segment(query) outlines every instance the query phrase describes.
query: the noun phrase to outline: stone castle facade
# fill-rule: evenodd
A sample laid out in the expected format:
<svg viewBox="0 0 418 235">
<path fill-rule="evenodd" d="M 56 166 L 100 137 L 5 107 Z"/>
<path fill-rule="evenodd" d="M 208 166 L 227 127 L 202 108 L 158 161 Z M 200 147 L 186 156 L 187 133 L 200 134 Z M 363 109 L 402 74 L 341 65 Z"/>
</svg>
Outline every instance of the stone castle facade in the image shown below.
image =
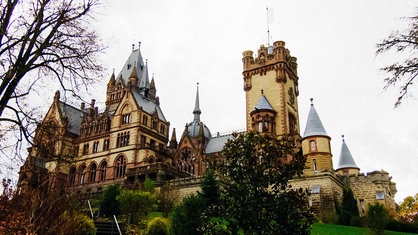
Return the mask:
<svg viewBox="0 0 418 235">
<path fill-rule="evenodd" d="M 199 98 L 199 87 L 197 87 L 193 122 L 187 123 L 179 139 L 174 127 L 169 137 L 170 123 L 165 117 L 161 108 L 154 77 L 150 79 L 147 63 L 143 58 L 139 47 L 133 50 L 119 74 L 112 74 L 107 85 L 106 100 L 104 110 L 100 112 L 93 99 L 89 105 L 81 103 L 79 107 L 75 107 L 60 100 L 60 93 L 56 92 L 54 99 L 42 123 L 37 129 L 34 141 L 37 144 L 29 149 L 29 155 L 20 172 L 19 187 L 23 188 L 44 181 L 48 182 L 49 189 L 57 189 L 82 195 L 98 194 L 107 186 L 117 184 L 133 189 L 140 188 L 146 177 L 157 181 L 157 186 L 169 182 L 173 185 L 172 190 L 182 197 L 199 190 L 199 179 L 204 173 L 210 159 L 222 157 L 221 150 L 231 135 L 212 135 L 209 129 L 201 120 L 201 112 Z M 341 203 L 343 187 L 351 187 L 358 202 L 360 214 L 364 215 L 368 203 L 380 202 L 394 214 L 396 205 L 394 199 L 396 187 L 388 173 L 382 170 L 361 174 L 343 138 L 338 167 L 334 169 L 330 144 L 331 138 L 326 132 L 312 102 L 305 130 L 302 137 L 300 131 L 298 96 L 299 78 L 297 72 L 297 59 L 291 55 L 284 42 L 278 41 L 271 46 L 260 46 L 256 55 L 251 51 L 243 51 L 243 76 L 246 105 L 246 129 L 266 133 L 280 138 L 283 134 L 293 135 L 299 142 L 300 150 L 307 159 L 304 174 L 300 177 L 296 177 L 290 182 L 293 187 L 308 188 L 311 192 L 310 203 L 318 215 L 323 215 L 336 212 L 336 206 Z"/>
</svg>

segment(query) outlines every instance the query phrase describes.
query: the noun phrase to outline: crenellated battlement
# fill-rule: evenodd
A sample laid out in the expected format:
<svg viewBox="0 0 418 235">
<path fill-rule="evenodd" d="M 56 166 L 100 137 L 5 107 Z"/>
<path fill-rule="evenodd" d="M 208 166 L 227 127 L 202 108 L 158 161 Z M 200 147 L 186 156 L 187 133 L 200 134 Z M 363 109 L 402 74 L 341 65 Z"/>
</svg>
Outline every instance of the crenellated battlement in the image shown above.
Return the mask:
<svg viewBox="0 0 418 235">
<path fill-rule="evenodd" d="M 297 58 L 292 56 L 291 55 L 289 50 L 285 48 L 285 42 L 281 41 L 277 41 L 273 43 L 273 46 L 269 46 L 261 45 L 258 51 L 258 53 L 255 58 L 253 51 L 249 50 L 242 52 L 243 58 L 244 73 L 247 71 L 252 71 L 252 74 L 257 73 L 262 73 L 273 69 L 277 71 L 278 69 L 288 68 L 294 76 L 295 79 L 297 76 Z M 267 65 L 267 70 L 259 70 L 263 67 L 264 69 Z"/>
</svg>

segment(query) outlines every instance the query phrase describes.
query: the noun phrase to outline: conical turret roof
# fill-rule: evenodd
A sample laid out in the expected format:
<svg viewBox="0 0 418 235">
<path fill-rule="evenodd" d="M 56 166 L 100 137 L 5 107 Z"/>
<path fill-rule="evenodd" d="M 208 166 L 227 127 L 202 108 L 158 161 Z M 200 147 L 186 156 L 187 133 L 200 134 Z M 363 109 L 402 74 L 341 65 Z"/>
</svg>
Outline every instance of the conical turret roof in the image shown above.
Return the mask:
<svg viewBox="0 0 418 235">
<path fill-rule="evenodd" d="M 342 137 L 342 145 L 339 160 L 338 165 L 336 170 L 342 169 L 345 168 L 351 168 L 360 169 L 356 164 L 352 156 L 344 139 L 344 134 Z"/>
<path fill-rule="evenodd" d="M 302 137 L 319 136 L 328 136 L 328 135 L 325 130 L 317 112 L 316 111 L 313 104 L 313 100 L 311 97 L 311 107 L 308 116 L 307 123 L 305 129 L 304 136 Z"/>
<path fill-rule="evenodd" d="M 267 99 L 264 95 L 262 95 L 259 100 L 255 107 L 255 110 L 271 110 L 275 111 L 274 110 L 270 104 Z"/>
</svg>

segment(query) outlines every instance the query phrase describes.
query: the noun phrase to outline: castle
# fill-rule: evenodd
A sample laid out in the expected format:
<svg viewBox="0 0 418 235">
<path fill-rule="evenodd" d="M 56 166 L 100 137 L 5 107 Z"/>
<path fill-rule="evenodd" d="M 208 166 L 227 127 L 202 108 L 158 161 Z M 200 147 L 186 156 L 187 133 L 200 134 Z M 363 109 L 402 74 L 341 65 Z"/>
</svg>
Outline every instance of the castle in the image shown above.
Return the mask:
<svg viewBox="0 0 418 235">
<path fill-rule="evenodd" d="M 75 107 L 60 100 L 60 92 L 56 92 L 54 99 L 40 126 L 37 128 L 33 147 L 29 148 L 29 155 L 19 174 L 19 187 L 23 188 L 46 180 L 50 188 L 85 195 L 92 195 L 102 192 L 106 186 L 117 184 L 133 189 L 140 188 L 145 178 L 151 178 L 161 185 L 165 182 L 170 182 L 174 185 L 172 189 L 179 195 L 184 196 L 199 190 L 199 178 L 204 174 L 210 159 L 222 157 L 222 148 L 231 135 L 212 135 L 209 128 L 201 121 L 201 112 L 199 98 L 199 87 L 197 87 L 193 121 L 187 124 L 178 140 L 175 127 L 169 136 L 170 123 L 163 114 L 157 92 L 155 79 L 149 75 L 147 62 L 143 60 L 140 48 L 134 48 L 118 75 L 113 72 L 107 85 L 106 98 L 104 111 L 100 112 L 93 99 L 89 105 L 81 103 L 80 107 Z M 311 193 L 309 202 L 319 216 L 336 212 L 336 206 L 340 204 L 344 187 L 350 187 L 358 203 L 360 215 L 364 215 L 368 203 L 380 202 L 393 214 L 396 206 L 394 199 L 396 187 L 388 173 L 382 170 L 361 174 L 343 138 L 337 169 L 334 169 L 330 144 L 331 138 L 327 133 L 312 102 L 303 136 L 300 135 L 299 120 L 297 59 L 290 54 L 283 41 L 275 41 L 272 46 L 260 46 L 256 55 L 251 51 L 243 51 L 243 78 L 246 103 L 246 129 L 265 133 L 278 137 L 284 134 L 293 135 L 298 140 L 301 151 L 307 160 L 303 175 L 294 179 L 289 183 L 295 188 L 301 187 L 309 189 Z"/>
</svg>

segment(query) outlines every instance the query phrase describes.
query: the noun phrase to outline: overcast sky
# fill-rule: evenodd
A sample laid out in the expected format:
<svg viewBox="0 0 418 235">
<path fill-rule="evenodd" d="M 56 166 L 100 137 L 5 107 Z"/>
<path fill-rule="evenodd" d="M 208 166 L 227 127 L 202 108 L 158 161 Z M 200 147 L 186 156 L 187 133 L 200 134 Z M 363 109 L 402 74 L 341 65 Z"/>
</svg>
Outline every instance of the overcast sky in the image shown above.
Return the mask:
<svg viewBox="0 0 418 235">
<path fill-rule="evenodd" d="M 118 73 L 132 50 L 132 45 L 141 41 L 141 49 L 144 59 L 148 59 L 149 71 L 154 77 L 163 112 L 171 124 L 170 133 L 174 127 L 179 139 L 184 129 L 185 124 L 192 121 L 196 89 L 196 82 L 200 83 L 200 95 L 201 119 L 210 129 L 213 134 L 245 129 L 245 104 L 242 73 L 242 51 L 249 50 L 256 52 L 260 45 L 268 43 L 266 6 L 272 11 L 269 15 L 270 42 L 281 40 L 286 42 L 286 46 L 298 60 L 300 130 L 303 135 L 312 96 L 317 111 L 327 132 L 331 138 L 334 168 L 338 165 L 342 133 L 353 157 L 363 173 L 383 169 L 389 172 L 397 186 L 398 192 L 395 198 L 397 203 L 407 196 L 418 194 L 418 121 L 418 90 L 416 86 L 410 91 L 414 93 L 398 108 L 392 108 L 398 93 L 396 89 L 383 90 L 384 73 L 380 72 L 379 68 L 394 61 L 397 55 L 375 56 L 376 43 L 386 37 L 394 30 L 407 28 L 407 22 L 400 18 L 417 14 L 418 0 L 390 1 L 386 0 L 306 1 L 299 0 L 261 1 L 229 1 L 213 0 L 209 1 L 187 0 L 166 1 L 124 0 L 104 0 L 97 22 L 92 22 L 92 26 L 97 28 L 108 48 L 102 59 L 108 69 L 101 82 L 91 89 L 99 107 L 104 108 L 105 88 L 113 69 Z M 54 93 L 51 88 L 51 94 L 44 97 L 45 107 L 49 107 Z"/>
<path fill-rule="evenodd" d="M 358 0 L 354 1 L 304 1 L 300 0 L 278 1 L 199 1 L 195 0 L 167 1 L 122 0 L 118 1 L 106 1 L 98 21 L 100 33 L 109 47 L 104 58 L 109 70 L 103 84 L 107 82 L 113 68 L 118 73 L 132 50 L 132 45 L 142 41 L 141 50 L 144 58 L 148 60 L 149 72 L 154 74 L 157 90 L 164 113 L 179 137 L 183 131 L 186 123 L 192 121 L 196 84 L 200 82 L 200 104 L 202 112 L 201 119 L 210 129 L 213 134 L 245 129 L 245 104 L 242 73 L 242 51 L 249 50 L 256 52 L 260 45 L 268 43 L 266 6 L 273 12 L 269 14 L 270 42 L 281 40 L 285 42 L 292 55 L 298 58 L 298 67 L 300 94 L 298 98 L 301 134 L 305 128 L 311 97 L 326 130 L 332 139 L 333 163 L 337 166 L 341 145 L 342 133 L 354 159 L 363 172 L 383 169 L 389 172 L 397 186 L 398 192 L 395 198 L 398 202 L 407 196 L 418 193 L 418 144 L 418 103 L 416 86 L 411 90 L 413 94 L 397 109 L 392 108 L 398 92 L 395 88 L 383 91 L 383 73 L 379 71 L 380 67 L 393 61 L 395 55 L 375 56 L 376 44 L 394 30 L 407 28 L 407 22 L 400 18 L 416 14 L 417 1 Z M 105 96 L 102 92 L 98 99 L 104 100 Z"/>
</svg>

